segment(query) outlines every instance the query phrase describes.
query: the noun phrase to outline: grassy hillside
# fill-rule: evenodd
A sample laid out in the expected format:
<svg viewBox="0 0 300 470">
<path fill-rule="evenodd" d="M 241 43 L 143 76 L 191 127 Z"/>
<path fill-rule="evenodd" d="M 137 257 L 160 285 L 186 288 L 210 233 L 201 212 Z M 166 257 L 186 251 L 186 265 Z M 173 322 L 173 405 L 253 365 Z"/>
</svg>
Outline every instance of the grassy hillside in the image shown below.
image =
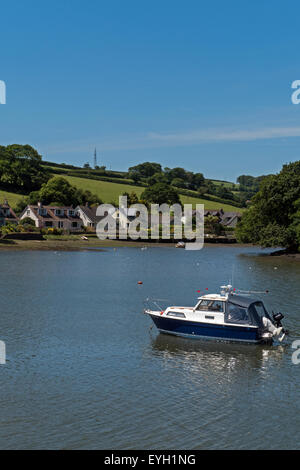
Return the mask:
<svg viewBox="0 0 300 470">
<path fill-rule="evenodd" d="M 236 188 L 233 190 L 237 190 L 239 189 L 239 185 L 235 183 L 231 182 L 224 181 L 218 180 L 209 179 L 208 181 L 210 181 L 214 184 L 218 186 L 218 185 L 222 185 L 227 188 L 231 189 L 232 187 Z"/>
<path fill-rule="evenodd" d="M 116 182 L 86 178 L 84 178 L 82 174 L 77 176 L 69 176 L 66 173 L 71 171 L 77 173 L 86 171 L 78 167 L 68 168 L 55 164 L 53 166 L 48 162 L 43 164 L 50 169 L 56 170 L 54 176 L 58 176 L 58 173 L 69 181 L 73 185 L 84 190 L 89 190 L 100 197 L 103 202 L 108 203 L 113 203 L 118 204 L 119 195 L 125 192 L 135 192 L 139 197 L 145 188 L 141 186 L 137 186 L 130 184 L 126 184 L 127 180 L 123 177 L 127 174 L 124 175 L 119 172 L 110 172 L 110 179 L 115 180 Z M 203 203 L 206 209 L 217 209 L 222 208 L 227 211 L 237 211 L 241 212 L 244 210 L 233 205 L 190 196 L 181 195 L 181 199 L 183 203 L 187 203 L 195 205 Z M 0 190 L 0 204 L 6 198 L 11 206 L 14 208 L 19 200 L 23 197 L 22 195 Z M 232 186 L 232 183 L 224 182 L 224 186 Z M 216 184 L 221 184 L 221 181 L 211 180 Z M 91 175 L 96 175 L 92 171 Z"/>
<path fill-rule="evenodd" d="M 19 200 L 22 199 L 23 196 L 19 194 L 12 193 L 5 191 L 0 190 L 0 204 L 4 202 L 5 199 L 7 199 L 9 204 L 12 208 L 15 208 L 16 205 Z"/>
<path fill-rule="evenodd" d="M 137 186 L 100 181 L 68 176 L 64 176 L 71 184 L 81 189 L 88 190 L 97 195 L 106 203 L 114 202 L 118 205 L 118 196 L 125 192 L 135 192 L 139 197 L 145 188 Z M 194 205 L 203 203 L 206 209 L 215 209 L 222 208 L 227 211 L 237 211 L 241 212 L 243 209 L 231 205 L 218 202 L 210 201 L 194 197 L 185 196 L 181 196 L 182 202 L 192 204 Z"/>
<path fill-rule="evenodd" d="M 143 192 L 144 188 L 142 187 L 124 184 L 114 183 L 103 181 L 99 181 L 85 178 L 81 178 L 70 176 L 64 176 L 70 183 L 78 188 L 85 190 L 88 190 L 97 195 L 106 203 L 114 202 L 117 203 L 119 195 L 125 192 L 129 193 L 134 192 L 139 196 Z"/>
</svg>

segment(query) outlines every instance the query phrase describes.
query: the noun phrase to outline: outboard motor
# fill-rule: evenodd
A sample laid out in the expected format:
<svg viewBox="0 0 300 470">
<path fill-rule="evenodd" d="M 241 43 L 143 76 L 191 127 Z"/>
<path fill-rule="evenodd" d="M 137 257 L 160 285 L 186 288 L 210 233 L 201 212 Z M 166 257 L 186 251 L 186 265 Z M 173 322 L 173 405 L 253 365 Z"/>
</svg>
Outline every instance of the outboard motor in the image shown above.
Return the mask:
<svg viewBox="0 0 300 470">
<path fill-rule="evenodd" d="M 272 312 L 273 314 L 273 321 L 270 320 L 272 319 L 265 317 L 267 316 L 262 317 L 262 322 L 266 331 L 264 335 L 263 336 L 268 338 L 273 337 L 278 337 L 278 341 L 282 342 L 287 332 L 283 327 L 281 321 L 284 317 L 285 316 L 281 313 L 276 313 Z"/>
<path fill-rule="evenodd" d="M 272 314 L 274 322 L 277 328 L 282 327 L 282 325 L 281 321 L 284 317 L 284 315 L 280 312 L 276 313 L 276 315 L 273 311 L 273 314 Z"/>
<path fill-rule="evenodd" d="M 288 331 L 284 329 L 282 324 L 281 321 L 284 317 L 284 315 L 280 312 L 276 313 L 272 312 L 272 315 L 274 323 L 277 329 L 279 329 L 280 328 L 282 333 L 283 333 L 281 337 L 280 336 L 279 341 L 282 341 L 284 338 L 288 333 Z"/>
</svg>

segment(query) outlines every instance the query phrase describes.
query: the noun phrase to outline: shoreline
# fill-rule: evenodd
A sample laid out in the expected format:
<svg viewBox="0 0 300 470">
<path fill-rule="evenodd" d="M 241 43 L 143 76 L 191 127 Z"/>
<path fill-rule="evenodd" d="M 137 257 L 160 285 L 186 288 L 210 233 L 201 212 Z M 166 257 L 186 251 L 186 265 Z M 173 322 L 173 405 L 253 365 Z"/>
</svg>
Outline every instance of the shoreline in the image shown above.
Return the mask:
<svg viewBox="0 0 300 470">
<path fill-rule="evenodd" d="M 128 247 L 141 249 L 142 247 L 152 248 L 175 248 L 175 243 L 123 240 L 102 240 L 92 237 L 87 241 L 82 240 L 75 237 L 71 239 L 69 237 L 66 239 L 58 238 L 50 238 L 42 240 L 0 240 L 0 252 L 42 251 L 79 252 L 87 251 L 102 252 L 107 248 L 121 248 Z M 275 261 L 275 259 L 290 262 L 300 262 L 300 253 L 286 253 L 285 250 L 279 250 L 269 253 L 257 253 L 257 256 L 263 256 L 267 259 Z M 246 248 L 253 248 L 256 246 L 252 244 L 230 243 L 212 243 L 206 242 L 203 247 L 221 247 L 225 250 L 227 247 Z M 257 246 L 255 248 L 263 250 L 262 247 Z"/>
<path fill-rule="evenodd" d="M 271 253 L 270 256 L 276 259 L 285 259 L 297 261 L 300 261 L 300 253 L 297 253 L 289 252 L 283 249 L 279 250 L 278 250 Z"/>
<path fill-rule="evenodd" d="M 112 240 L 101 240 L 94 238 L 87 241 L 78 239 L 66 240 L 60 239 L 32 240 L 14 240 L 0 241 L 0 251 L 68 251 L 84 251 L 88 249 L 90 251 L 104 251 L 100 249 L 115 247 L 115 248 L 128 247 L 158 246 L 175 247 L 174 243 L 156 243 L 128 241 Z"/>
<path fill-rule="evenodd" d="M 76 238 L 49 237 L 43 240 L 17 240 L 9 239 L 0 241 L 0 252 L 3 251 L 7 252 L 10 251 L 82 251 L 89 250 L 102 251 L 106 248 L 113 248 L 130 247 L 134 248 L 151 247 L 158 247 L 175 248 L 175 242 L 157 242 L 125 240 L 100 240 L 96 237 L 92 237 L 87 241 Z M 254 246 L 249 244 L 229 243 L 224 243 L 220 242 L 216 243 L 205 242 L 205 246 L 216 246 L 229 247 L 227 246 L 241 247 Z"/>
</svg>

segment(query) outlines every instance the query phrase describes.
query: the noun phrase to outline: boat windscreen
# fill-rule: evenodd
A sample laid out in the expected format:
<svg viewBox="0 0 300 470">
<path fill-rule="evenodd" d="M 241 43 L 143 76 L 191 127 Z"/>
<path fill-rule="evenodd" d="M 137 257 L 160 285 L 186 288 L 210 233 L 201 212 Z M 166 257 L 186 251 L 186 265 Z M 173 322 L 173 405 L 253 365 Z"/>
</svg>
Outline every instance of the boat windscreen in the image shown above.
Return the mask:
<svg viewBox="0 0 300 470">
<path fill-rule="evenodd" d="M 223 312 L 224 310 L 224 302 L 216 300 L 207 299 L 203 299 L 198 305 L 196 309 L 196 310 L 200 310 L 216 312 Z"/>
</svg>

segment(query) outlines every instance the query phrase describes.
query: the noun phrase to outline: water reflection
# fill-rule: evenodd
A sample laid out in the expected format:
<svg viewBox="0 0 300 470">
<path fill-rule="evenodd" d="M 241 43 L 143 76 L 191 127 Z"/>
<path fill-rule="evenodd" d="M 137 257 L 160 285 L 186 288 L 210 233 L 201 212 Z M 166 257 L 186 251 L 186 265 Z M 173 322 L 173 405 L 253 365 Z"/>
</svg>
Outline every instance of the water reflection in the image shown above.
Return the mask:
<svg viewBox="0 0 300 470">
<path fill-rule="evenodd" d="M 154 327 L 149 336 L 148 330 L 153 321 L 141 313 L 146 297 L 170 299 L 171 304 L 194 305 L 199 291 L 209 287 L 210 292 L 219 292 L 219 286 L 230 280 L 233 271 L 239 288 L 261 290 L 265 285 L 270 291 L 270 298 L 278 310 L 287 313 L 284 323 L 294 336 L 300 332 L 298 292 L 300 279 L 300 263 L 287 265 L 276 260 L 277 270 L 268 258 L 251 256 L 257 249 L 228 246 L 209 246 L 196 253 L 158 247 L 145 250 L 126 248 L 96 253 L 92 251 L 55 254 L 51 252 L 14 252 L 1 254 L 0 284 L 3 288 L 1 311 L 1 339 L 7 343 L 8 363 L 1 370 L 0 390 L 3 404 L 0 419 L 0 448 L 106 448 L 127 449 L 282 448 L 299 448 L 300 434 L 299 366 L 292 365 L 290 346 L 273 347 L 191 340 L 158 334 Z M 138 280 L 144 281 L 142 286 L 137 285 Z"/>
<path fill-rule="evenodd" d="M 217 342 L 201 340 L 192 340 L 164 334 L 159 334 L 151 339 L 151 347 L 154 355 L 163 357 L 167 361 L 177 366 L 178 361 L 188 364 L 193 363 L 193 370 L 203 371 L 206 370 L 213 374 L 219 371 L 229 370 L 238 373 L 247 369 L 248 373 L 254 370 L 259 371 L 265 369 L 269 363 L 276 362 L 278 365 L 283 359 L 289 344 L 274 346 L 240 344 L 221 342 Z"/>
</svg>

